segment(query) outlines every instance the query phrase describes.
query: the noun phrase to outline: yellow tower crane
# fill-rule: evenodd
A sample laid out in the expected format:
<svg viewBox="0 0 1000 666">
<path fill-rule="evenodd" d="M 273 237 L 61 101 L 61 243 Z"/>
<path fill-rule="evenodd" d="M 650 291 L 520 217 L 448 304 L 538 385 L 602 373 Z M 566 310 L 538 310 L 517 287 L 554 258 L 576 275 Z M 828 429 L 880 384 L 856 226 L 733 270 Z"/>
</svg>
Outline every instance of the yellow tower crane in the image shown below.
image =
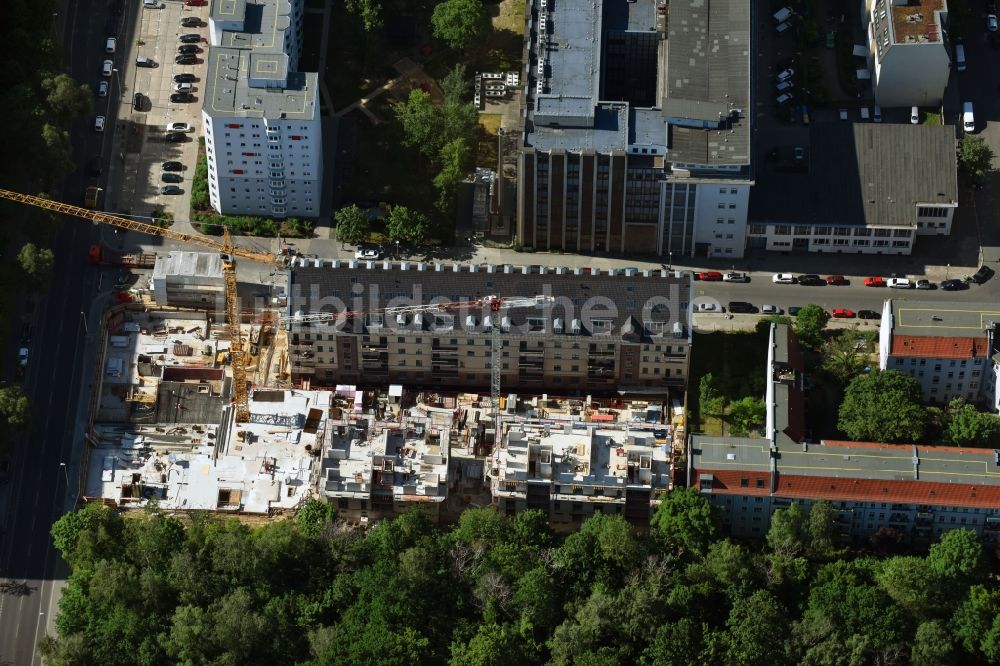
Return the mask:
<svg viewBox="0 0 1000 666">
<path fill-rule="evenodd" d="M 226 320 L 231 340 L 230 352 L 235 396 L 235 422 L 240 423 L 249 420 L 247 377 L 247 353 L 241 332 L 239 304 L 237 298 L 236 257 L 258 262 L 274 264 L 284 268 L 285 262 L 282 256 L 259 252 L 234 246 L 229 229 L 225 227 L 222 240 L 188 234 L 114 215 L 66 204 L 35 196 L 0 189 L 0 198 L 80 218 L 130 231 L 135 231 L 159 237 L 202 246 L 219 252 L 222 258 L 224 273 Z"/>
</svg>

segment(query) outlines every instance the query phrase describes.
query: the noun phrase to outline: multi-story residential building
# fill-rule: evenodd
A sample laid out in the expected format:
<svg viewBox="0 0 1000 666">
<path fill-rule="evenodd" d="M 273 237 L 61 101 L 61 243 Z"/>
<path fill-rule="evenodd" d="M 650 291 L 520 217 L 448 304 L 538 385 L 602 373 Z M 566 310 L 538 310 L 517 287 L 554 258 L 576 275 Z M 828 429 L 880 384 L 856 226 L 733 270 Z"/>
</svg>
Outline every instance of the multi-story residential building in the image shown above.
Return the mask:
<svg viewBox="0 0 1000 666">
<path fill-rule="evenodd" d="M 966 303 L 950 305 L 939 301 L 925 302 L 889 298 L 884 304 L 879 337 L 880 368 L 900 371 L 916 379 L 921 387 L 924 400 L 935 403 L 946 403 L 957 397 L 986 406 L 993 411 L 1000 411 L 1000 355 L 1000 305 Z"/>
<path fill-rule="evenodd" d="M 871 73 L 875 103 L 885 107 L 940 106 L 950 73 L 950 60 L 946 36 L 948 10 L 946 0 L 867 0 L 865 14 L 869 49 L 868 60 Z"/>
<path fill-rule="evenodd" d="M 320 490 L 344 517 L 375 519 L 397 515 L 410 508 L 420 506 L 435 518 L 447 496 L 450 429 L 413 428 L 411 421 L 402 429 L 399 424 L 379 424 L 373 420 L 355 419 L 350 422 L 335 427 L 328 445 L 323 451 Z"/>
<path fill-rule="evenodd" d="M 495 447 L 487 471 L 494 503 L 498 510 L 508 515 L 527 509 L 541 509 L 553 523 L 579 523 L 595 513 L 618 514 L 635 523 L 648 525 L 652 511 L 672 485 L 671 447 L 664 430 L 657 434 L 653 429 L 626 427 L 614 429 L 598 424 L 573 423 L 564 424 L 520 423 L 510 427 L 500 445 Z"/>
<path fill-rule="evenodd" d="M 318 217 L 324 181 L 318 74 L 296 72 L 301 47 L 303 0 L 214 0 L 209 18 L 211 45 L 208 51 L 202 113 L 208 169 L 209 194 L 212 207 L 223 214 L 251 214 L 281 218 L 289 216 Z"/>
<path fill-rule="evenodd" d="M 517 235 L 523 246 L 577 252 L 635 252 L 671 256 L 742 257 L 745 245 L 746 219 L 750 185 L 750 143 L 752 115 L 750 99 L 750 4 L 742 0 L 671 0 L 638 0 L 626 3 L 583 0 L 534 0 L 528 21 L 529 55 L 526 80 L 526 128 L 519 160 Z"/>
<path fill-rule="evenodd" d="M 772 512 L 798 502 L 806 507 L 825 499 L 837 509 L 839 531 L 844 539 L 864 539 L 885 528 L 892 528 L 911 541 L 926 542 L 952 528 L 972 528 L 989 543 L 1000 543 L 1000 454 L 995 450 L 837 441 L 807 442 L 801 430 L 801 397 L 795 353 L 783 357 L 782 346 L 791 349 L 793 334 L 783 326 L 772 326 L 768 364 L 767 425 L 764 438 L 747 438 L 694 435 L 690 436 L 687 475 L 688 485 L 700 489 L 720 511 L 725 526 L 733 536 L 762 537 L 769 529 Z"/>
<path fill-rule="evenodd" d="M 759 179 L 751 194 L 748 247 L 779 251 L 910 255 L 918 235 L 950 235 L 953 216 L 958 204 L 957 164 L 954 128 L 949 126 L 857 123 L 819 123 L 811 125 L 808 147 L 796 166 Z"/>
<path fill-rule="evenodd" d="M 288 314 L 322 312 L 339 313 L 325 322 L 309 324 L 292 321 L 289 337 L 292 381 L 316 385 L 401 383 L 412 386 L 490 388 L 492 361 L 492 319 L 488 305 L 468 303 L 492 295 L 507 297 L 551 296 L 554 300 L 544 307 L 504 309 L 499 318 L 503 341 L 500 359 L 503 389 L 558 393 L 638 391 L 682 394 L 687 381 L 691 335 L 687 316 L 692 289 L 689 275 L 659 270 L 612 269 L 601 271 L 582 269 L 389 262 L 357 262 L 324 264 L 318 260 L 302 260 L 290 272 Z M 438 305 L 435 311 L 383 314 L 384 307 Z M 345 316 L 347 310 L 362 314 Z"/>
</svg>

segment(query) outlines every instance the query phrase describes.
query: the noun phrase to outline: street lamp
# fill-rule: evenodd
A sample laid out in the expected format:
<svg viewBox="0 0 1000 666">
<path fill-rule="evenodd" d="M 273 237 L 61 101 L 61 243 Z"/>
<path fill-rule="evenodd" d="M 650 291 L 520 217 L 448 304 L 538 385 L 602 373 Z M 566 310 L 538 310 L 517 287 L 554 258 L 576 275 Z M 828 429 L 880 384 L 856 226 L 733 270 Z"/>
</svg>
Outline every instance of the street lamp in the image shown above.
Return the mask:
<svg viewBox="0 0 1000 666">
<path fill-rule="evenodd" d="M 81 321 L 85 330 L 85 334 L 89 337 L 89 328 L 87 322 L 86 317 L 83 311 L 80 311 L 80 313 Z"/>
<path fill-rule="evenodd" d="M 672 270 L 672 251 L 668 251 L 668 270 Z"/>
<path fill-rule="evenodd" d="M 65 462 L 60 462 L 59 464 L 62 469 L 63 470 L 67 488 L 68 490 L 69 484 L 67 466 Z"/>
</svg>

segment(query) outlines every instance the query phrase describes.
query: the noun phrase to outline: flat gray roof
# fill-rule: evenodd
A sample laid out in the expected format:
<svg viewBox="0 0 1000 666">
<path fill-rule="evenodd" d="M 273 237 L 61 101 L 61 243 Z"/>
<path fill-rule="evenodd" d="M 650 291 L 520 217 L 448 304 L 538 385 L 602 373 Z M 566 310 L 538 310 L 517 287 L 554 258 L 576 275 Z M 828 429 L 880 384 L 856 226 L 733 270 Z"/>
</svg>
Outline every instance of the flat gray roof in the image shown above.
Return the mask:
<svg viewBox="0 0 1000 666">
<path fill-rule="evenodd" d="M 912 227 L 916 225 L 916 209 L 919 204 L 958 204 L 956 145 L 953 126 L 838 122 L 811 124 L 807 173 L 772 172 L 759 176 L 751 194 L 749 215 L 750 221 L 819 224 L 835 226 L 856 225 Z"/>
<path fill-rule="evenodd" d="M 664 116 L 713 123 L 725 122 L 721 129 L 686 128 L 679 132 L 676 125 L 672 126 L 668 157 L 673 162 L 715 165 L 731 164 L 748 165 L 750 161 L 750 3 L 745 0 L 671 0 L 668 6 L 666 88 L 662 106 Z"/>
<path fill-rule="evenodd" d="M 932 302 L 897 299 L 889 299 L 893 320 L 893 335 L 948 337 L 987 338 L 986 329 L 991 323 L 1000 325 L 1000 304 L 966 303 L 950 305 L 946 302 L 936 301 Z"/>
<path fill-rule="evenodd" d="M 241 30 L 223 30 L 219 46 L 209 47 L 204 94 L 204 109 L 209 115 L 226 117 L 239 116 L 311 120 L 317 117 L 319 88 L 318 73 L 299 73 L 290 70 L 290 57 L 283 50 L 287 31 L 293 29 L 291 22 L 292 9 L 288 0 L 213 0 L 211 11 L 212 20 L 228 23 L 239 23 Z"/>
</svg>

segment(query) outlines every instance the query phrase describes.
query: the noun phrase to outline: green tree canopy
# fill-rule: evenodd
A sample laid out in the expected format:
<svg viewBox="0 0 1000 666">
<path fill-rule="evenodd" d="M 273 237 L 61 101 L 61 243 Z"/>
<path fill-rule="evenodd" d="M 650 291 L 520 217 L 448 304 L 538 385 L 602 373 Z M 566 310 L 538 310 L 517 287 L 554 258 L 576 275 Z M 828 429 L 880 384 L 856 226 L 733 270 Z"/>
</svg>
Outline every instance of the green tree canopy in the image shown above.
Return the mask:
<svg viewBox="0 0 1000 666">
<path fill-rule="evenodd" d="M 41 288 L 47 285 L 50 279 L 54 265 L 54 254 L 49 248 L 39 248 L 32 243 L 28 243 L 22 246 L 18 254 L 18 261 L 22 269 L 27 275 L 31 283 L 37 288 Z"/>
<path fill-rule="evenodd" d="M 699 379 L 699 408 L 702 416 L 711 415 L 721 415 L 724 409 L 725 399 L 723 395 L 715 385 L 713 373 L 708 372 Z"/>
<path fill-rule="evenodd" d="M 784 641 L 787 636 L 790 623 L 788 611 L 766 590 L 758 590 L 745 599 L 739 599 L 734 604 L 726 623 L 728 630 L 725 635 L 726 651 L 726 663 L 735 666 L 777 666 L 787 662 L 784 650 Z"/>
<path fill-rule="evenodd" d="M 454 199 L 456 190 L 460 182 L 462 182 L 472 169 L 473 157 L 472 149 L 466 138 L 458 137 L 449 142 L 442 147 L 440 156 L 441 170 L 435 177 L 433 182 L 439 193 L 436 206 L 443 212 L 448 211 Z"/>
<path fill-rule="evenodd" d="M 744 436 L 753 430 L 765 425 L 766 407 L 762 399 L 751 397 L 745 397 L 730 403 L 729 412 L 726 418 L 731 427 L 733 435 Z"/>
<path fill-rule="evenodd" d="M 430 232 L 430 224 L 426 216 L 419 212 L 400 205 L 392 206 L 386 219 L 386 232 L 390 241 L 411 244 L 418 244 L 426 240 Z"/>
<path fill-rule="evenodd" d="M 852 330 L 841 330 L 827 341 L 823 347 L 823 368 L 840 382 L 846 384 L 859 375 L 873 362 L 868 351 L 868 346 L 871 342 L 868 335 L 858 333 Z"/>
<path fill-rule="evenodd" d="M 69 122 L 75 118 L 92 115 L 92 108 L 93 92 L 88 86 L 79 83 L 67 74 L 61 73 L 54 76 L 43 78 L 41 82 L 42 89 L 46 92 L 46 100 L 53 113 L 64 122 Z"/>
<path fill-rule="evenodd" d="M 20 386 L 14 385 L 12 386 L 0 387 L 0 418 L 8 428 L 23 429 L 30 424 L 30 407 L 28 399 Z"/>
<path fill-rule="evenodd" d="M 463 50 L 478 42 L 486 35 L 490 28 L 490 22 L 486 9 L 481 0 L 446 0 L 435 7 L 431 19 L 434 36 L 444 41 L 450 47 L 457 50 Z"/>
<path fill-rule="evenodd" d="M 958 161 L 959 169 L 963 174 L 976 180 L 982 180 L 992 169 L 993 151 L 983 138 L 972 136 L 967 134 L 962 137 L 958 145 Z"/>
<path fill-rule="evenodd" d="M 818 348 L 823 342 L 822 334 L 830 317 L 829 313 L 819 305 L 813 304 L 808 304 L 799 311 L 796 317 L 794 325 L 794 332 L 802 343 L 809 348 Z"/>
<path fill-rule="evenodd" d="M 946 431 L 946 438 L 957 446 L 997 447 L 1000 442 L 1000 417 L 993 414 L 978 411 L 974 406 L 967 403 L 961 398 L 956 398 L 949 404 Z"/>
<path fill-rule="evenodd" d="M 661 543 L 672 549 L 695 555 L 703 555 L 718 532 L 713 508 L 709 501 L 696 488 L 676 489 L 664 497 L 651 520 L 651 533 Z"/>
<path fill-rule="evenodd" d="M 368 211 L 360 208 L 355 203 L 339 209 L 335 214 L 337 240 L 344 244 L 357 245 L 367 240 L 370 229 L 370 217 Z"/>
<path fill-rule="evenodd" d="M 939 620 L 931 620 L 922 623 L 918 626 L 910 655 L 910 666 L 948 666 L 955 663 L 955 655 L 951 637 L 944 623 Z"/>
<path fill-rule="evenodd" d="M 383 24 L 383 8 L 381 0 L 345 0 L 345 6 L 349 13 L 359 18 L 366 33 L 373 33 L 382 28 Z"/>
<path fill-rule="evenodd" d="M 906 443 L 919 441 L 924 433 L 926 415 L 920 401 L 921 396 L 919 385 L 912 377 L 892 370 L 872 372 L 855 377 L 847 387 L 839 412 L 838 427 L 853 440 L 892 443 Z"/>
</svg>

